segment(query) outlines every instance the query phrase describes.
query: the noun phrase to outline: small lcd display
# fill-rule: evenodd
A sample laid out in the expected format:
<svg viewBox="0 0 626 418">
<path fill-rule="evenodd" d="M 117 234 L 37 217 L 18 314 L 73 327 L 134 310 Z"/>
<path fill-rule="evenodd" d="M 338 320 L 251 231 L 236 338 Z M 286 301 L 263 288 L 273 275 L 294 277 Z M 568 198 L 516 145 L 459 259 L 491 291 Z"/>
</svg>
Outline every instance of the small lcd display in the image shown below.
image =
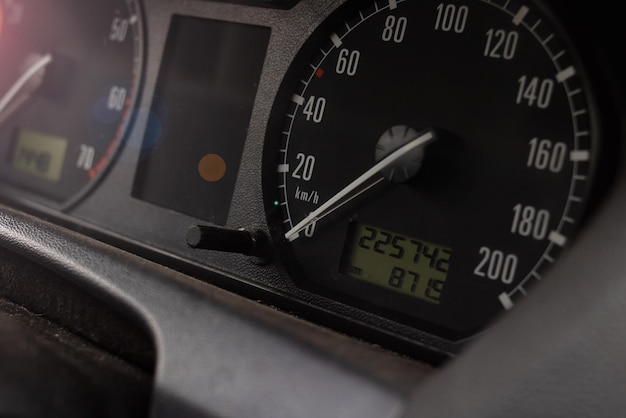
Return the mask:
<svg viewBox="0 0 626 418">
<path fill-rule="evenodd" d="M 439 304 L 448 272 L 452 250 L 446 247 L 368 225 L 353 222 L 349 229 L 340 267 L 341 273 L 385 288 L 397 292 L 433 303 Z"/>
<path fill-rule="evenodd" d="M 171 23 L 153 100 L 133 190 L 134 197 L 220 225 L 225 225 L 227 219 L 270 34 L 270 28 L 175 15 Z"/>
<path fill-rule="evenodd" d="M 13 151 L 12 162 L 13 166 L 18 170 L 47 180 L 53 182 L 58 182 L 61 177 L 67 149 L 67 140 L 62 138 L 29 130 L 19 130 L 17 140 Z"/>
</svg>

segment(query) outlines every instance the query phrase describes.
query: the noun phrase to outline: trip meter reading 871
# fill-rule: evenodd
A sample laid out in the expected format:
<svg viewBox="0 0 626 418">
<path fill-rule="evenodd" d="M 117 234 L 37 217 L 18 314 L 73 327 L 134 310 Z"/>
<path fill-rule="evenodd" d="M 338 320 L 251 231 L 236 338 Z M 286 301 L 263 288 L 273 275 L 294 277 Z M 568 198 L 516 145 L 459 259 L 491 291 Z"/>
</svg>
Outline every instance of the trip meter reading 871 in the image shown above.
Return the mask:
<svg viewBox="0 0 626 418">
<path fill-rule="evenodd" d="M 598 131 L 590 83 L 575 49 L 559 24 L 541 4 L 529 1 L 481 1 L 388 0 L 365 3 L 348 2 L 331 14 L 306 41 L 287 73 L 274 106 L 265 149 L 264 182 L 267 212 L 276 247 L 286 268 L 297 285 L 367 311 L 451 340 L 464 338 L 481 330 L 497 313 L 511 308 L 532 282 L 542 278 L 572 237 L 587 200 L 596 155 Z"/>
</svg>

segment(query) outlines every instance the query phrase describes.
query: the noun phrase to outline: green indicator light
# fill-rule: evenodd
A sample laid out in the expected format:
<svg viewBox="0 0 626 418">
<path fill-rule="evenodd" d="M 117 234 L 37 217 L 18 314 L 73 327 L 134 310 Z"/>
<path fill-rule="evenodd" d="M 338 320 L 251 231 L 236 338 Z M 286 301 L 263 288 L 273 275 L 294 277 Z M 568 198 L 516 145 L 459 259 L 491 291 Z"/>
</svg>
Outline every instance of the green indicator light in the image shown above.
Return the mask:
<svg viewBox="0 0 626 418">
<path fill-rule="evenodd" d="M 274 201 L 274 205 L 277 206 L 279 206 L 279 201 Z"/>
</svg>

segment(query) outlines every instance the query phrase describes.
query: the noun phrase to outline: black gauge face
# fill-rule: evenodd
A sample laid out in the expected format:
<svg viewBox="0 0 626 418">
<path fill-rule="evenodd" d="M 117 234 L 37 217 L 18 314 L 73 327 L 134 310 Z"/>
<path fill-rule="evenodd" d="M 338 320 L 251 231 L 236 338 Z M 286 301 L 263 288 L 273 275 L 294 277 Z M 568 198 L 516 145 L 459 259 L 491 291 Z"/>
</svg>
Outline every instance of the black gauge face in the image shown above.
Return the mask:
<svg viewBox="0 0 626 418">
<path fill-rule="evenodd" d="M 273 115 L 276 126 L 270 128 L 265 153 L 265 187 L 268 215 L 277 248 L 295 283 L 339 300 L 450 339 L 464 338 L 482 330 L 497 313 L 511 308 L 532 282 L 540 280 L 572 237 L 586 199 L 596 147 L 591 104 L 585 78 L 573 50 L 555 22 L 533 2 L 497 1 L 386 0 L 368 3 L 348 3 L 328 18 L 304 45 L 283 84 Z"/>
<path fill-rule="evenodd" d="M 93 2 L 77 0 L 41 1 L 29 0 L 0 0 L 0 183 L 10 197 L 29 195 L 56 205 L 69 204 L 92 185 L 110 162 L 125 133 L 138 91 L 141 68 L 141 19 L 139 7 L 135 0 L 112 0 Z"/>
</svg>

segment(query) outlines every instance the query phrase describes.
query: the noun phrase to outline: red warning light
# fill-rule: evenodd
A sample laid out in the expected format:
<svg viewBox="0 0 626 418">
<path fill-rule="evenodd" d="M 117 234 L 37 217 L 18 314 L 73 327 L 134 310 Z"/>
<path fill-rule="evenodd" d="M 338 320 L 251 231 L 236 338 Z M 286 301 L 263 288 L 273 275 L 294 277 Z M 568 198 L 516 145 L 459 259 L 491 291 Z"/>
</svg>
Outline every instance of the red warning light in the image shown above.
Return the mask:
<svg viewBox="0 0 626 418">
<path fill-rule="evenodd" d="M 315 74 L 318 78 L 322 78 L 324 74 L 324 70 L 322 68 L 318 68 L 315 73 Z"/>
</svg>

